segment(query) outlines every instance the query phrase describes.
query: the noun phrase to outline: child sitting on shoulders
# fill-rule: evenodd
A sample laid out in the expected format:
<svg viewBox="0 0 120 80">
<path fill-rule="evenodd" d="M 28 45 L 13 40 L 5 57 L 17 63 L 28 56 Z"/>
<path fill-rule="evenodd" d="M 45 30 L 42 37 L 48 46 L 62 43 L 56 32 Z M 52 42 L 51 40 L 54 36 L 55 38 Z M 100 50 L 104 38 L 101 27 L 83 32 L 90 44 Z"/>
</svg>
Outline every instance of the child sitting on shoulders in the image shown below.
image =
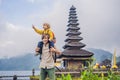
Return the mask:
<svg viewBox="0 0 120 80">
<path fill-rule="evenodd" d="M 43 30 L 41 29 L 36 28 L 33 24 L 32 27 L 34 30 L 36 32 L 41 35 L 48 34 L 49 36 L 49 41 L 51 45 L 52 43 L 52 48 L 55 42 L 56 44 L 56 39 L 53 32 L 52 31 L 51 29 L 50 31 L 50 25 L 48 23 L 44 23 L 43 26 Z M 37 44 L 40 46 L 42 46 L 42 43 L 40 42 Z M 36 55 L 39 55 L 39 53 L 36 53 Z M 35 48 L 38 49 L 40 48 Z"/>
<path fill-rule="evenodd" d="M 50 28 L 50 25 L 48 23 L 44 23 L 43 26 L 43 30 L 41 29 L 36 28 L 33 24 L 32 26 L 33 28 L 35 32 L 36 32 L 41 35 L 46 34 L 47 34 L 51 37 L 50 38 L 49 40 L 55 42 L 53 41 L 55 38 L 54 34 Z"/>
</svg>

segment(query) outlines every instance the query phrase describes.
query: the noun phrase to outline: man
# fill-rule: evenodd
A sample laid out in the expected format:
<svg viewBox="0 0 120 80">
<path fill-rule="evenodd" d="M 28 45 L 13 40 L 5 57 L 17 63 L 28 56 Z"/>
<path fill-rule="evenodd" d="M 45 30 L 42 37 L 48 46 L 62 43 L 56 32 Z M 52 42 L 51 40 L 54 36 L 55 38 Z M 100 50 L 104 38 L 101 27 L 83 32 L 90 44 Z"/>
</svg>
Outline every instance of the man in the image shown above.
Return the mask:
<svg viewBox="0 0 120 80">
<path fill-rule="evenodd" d="M 35 51 L 38 52 L 42 53 L 41 54 L 41 61 L 40 66 L 41 70 L 40 74 L 41 78 L 40 80 L 45 80 L 48 74 L 49 79 L 51 80 L 55 80 L 55 75 L 54 62 L 53 55 L 54 53 L 58 54 L 62 53 L 54 47 L 54 43 L 53 45 L 49 40 L 49 35 L 48 34 L 44 34 L 42 37 L 42 41 L 41 44 L 42 42 L 42 46 L 43 47 L 39 46 L 39 43 Z"/>
</svg>

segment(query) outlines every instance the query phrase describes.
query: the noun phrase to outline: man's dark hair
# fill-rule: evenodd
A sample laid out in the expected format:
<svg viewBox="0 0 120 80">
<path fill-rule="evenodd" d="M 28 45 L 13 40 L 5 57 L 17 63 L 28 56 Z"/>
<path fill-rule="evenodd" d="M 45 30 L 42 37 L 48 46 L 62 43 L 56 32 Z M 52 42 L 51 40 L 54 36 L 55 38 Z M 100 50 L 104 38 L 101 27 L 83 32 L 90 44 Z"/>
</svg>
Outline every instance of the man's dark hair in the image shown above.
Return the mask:
<svg viewBox="0 0 120 80">
<path fill-rule="evenodd" d="M 47 35 L 48 39 L 50 38 L 49 34 L 43 34 L 42 37 L 42 41 Z"/>
</svg>

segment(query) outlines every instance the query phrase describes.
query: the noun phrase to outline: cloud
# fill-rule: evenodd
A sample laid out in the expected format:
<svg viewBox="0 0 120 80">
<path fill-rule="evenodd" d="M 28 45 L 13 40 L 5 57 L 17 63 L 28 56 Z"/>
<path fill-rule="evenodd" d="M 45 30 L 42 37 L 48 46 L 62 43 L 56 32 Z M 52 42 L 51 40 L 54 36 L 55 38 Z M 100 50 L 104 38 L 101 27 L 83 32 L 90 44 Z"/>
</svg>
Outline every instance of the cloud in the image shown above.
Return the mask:
<svg viewBox="0 0 120 80">
<path fill-rule="evenodd" d="M 68 21 L 69 10 L 72 5 L 74 5 L 76 8 L 78 18 L 80 25 L 78 26 L 82 29 L 79 31 L 83 33 L 80 36 L 84 38 L 81 42 L 85 43 L 87 45 L 86 48 L 92 47 L 95 48 L 101 48 L 109 51 L 113 51 L 113 49 L 117 47 L 118 48 L 120 47 L 119 40 L 120 42 L 120 38 L 118 37 L 120 33 L 119 28 L 120 30 L 120 18 L 119 14 L 120 14 L 119 8 L 119 4 L 118 4 L 120 1 L 118 0 L 113 1 L 111 0 L 105 0 L 107 1 L 100 0 L 94 1 L 96 0 L 78 0 L 68 1 L 70 0 L 63 1 L 57 0 L 59 1 L 54 2 L 53 9 L 52 7 L 51 11 L 43 16 L 39 15 L 40 16 L 36 16 L 36 21 L 35 19 L 36 24 L 38 24 L 37 26 L 41 26 L 42 23 L 46 22 L 50 23 L 52 28 L 55 33 L 55 34 L 57 37 L 57 44 L 62 50 L 62 46 L 65 44 L 64 41 L 67 37 L 65 36 L 67 32 L 66 32 Z M 33 18 L 35 18 L 34 16 Z M 40 28 L 42 27 L 38 27 Z M 120 52 L 119 50 L 118 52 Z"/>
<path fill-rule="evenodd" d="M 35 49 L 36 45 L 39 40 L 40 39 L 36 37 L 38 36 L 35 36 L 32 29 L 31 30 L 28 28 L 26 28 L 22 26 L 18 26 L 11 23 L 8 23 L 7 21 L 6 26 L 3 27 L 5 28 L 3 36 L 1 34 L 0 37 L 0 45 L 1 43 L 0 48 L 0 53 L 1 57 L 5 56 L 9 57 L 21 55 L 25 55 L 23 54 L 28 53 L 34 52 L 34 47 Z M 34 35 L 34 39 L 33 37 Z"/>
<path fill-rule="evenodd" d="M 104 1 L 90 1 L 92 2 L 88 1 L 88 2 L 83 1 L 84 3 L 83 2 L 83 7 L 77 11 L 80 11 L 78 15 L 79 15 L 80 18 L 81 28 L 82 35 L 84 39 L 83 41 L 88 45 L 85 47 L 89 47 L 100 48 L 110 51 L 113 51 L 116 47 L 119 48 L 120 46 L 119 41 L 120 39 L 118 34 L 120 34 L 120 30 L 119 32 L 120 26 L 119 28 L 120 24 L 120 18 L 119 13 L 120 13 L 119 9 L 118 4 L 120 1 L 116 0 L 114 1 L 110 0 L 108 4 L 108 0 Z M 118 48 L 118 55 L 120 51 L 119 50 Z"/>
<path fill-rule="evenodd" d="M 43 3 L 42 8 L 38 8 L 34 13 L 29 13 L 26 18 L 26 14 L 25 16 L 23 21 L 21 19 L 21 24 L 17 24 L 7 20 L 3 22 L 0 22 L 0 45 L 0 55 L 1 53 L 4 57 L 6 55 L 10 57 L 27 53 L 28 52 L 34 52 L 34 48 L 35 48 L 37 43 L 40 39 L 40 36 L 33 31 L 31 27 L 32 23 L 33 24 L 39 28 L 42 29 L 42 25 L 45 21 L 46 22 L 50 23 L 51 27 L 51 28 L 54 32 L 56 37 L 57 37 L 57 42 L 56 46 L 60 49 L 62 50 L 62 48 L 65 44 L 64 40 L 68 37 L 64 36 L 67 34 L 66 29 L 67 29 L 68 21 L 69 10 L 72 5 L 74 5 L 76 8 L 78 19 L 79 21 L 77 22 L 81 24 L 78 26 L 82 29 L 79 31 L 83 33 L 79 36 L 83 37 L 83 40 L 81 42 L 85 43 L 87 46 L 84 48 L 98 48 L 110 51 L 110 52 L 114 52 L 115 47 L 117 50 L 117 54 L 119 54 L 120 50 L 119 51 L 120 45 L 120 36 L 119 38 L 120 30 L 120 15 L 119 17 L 120 12 L 119 7 L 120 7 L 119 3 L 120 1 L 118 0 L 105 0 L 107 1 L 101 0 L 96 0 L 98 1 L 92 0 L 54 0 L 49 4 L 48 5 L 49 1 L 47 0 L 44 2 L 42 2 Z M 35 3 L 38 1 L 36 0 L 31 0 L 31 2 Z M 30 25 L 29 27 L 23 25 Z M 41 4 L 41 2 L 37 3 L 37 4 Z M 45 2 L 46 2 L 48 3 L 45 4 Z M 2 18 L 1 21 L 3 20 Z"/>
<path fill-rule="evenodd" d="M 12 41 L 4 41 L 0 43 L 1 44 L 0 47 L 5 47 L 10 45 L 14 45 L 14 42 Z"/>
</svg>

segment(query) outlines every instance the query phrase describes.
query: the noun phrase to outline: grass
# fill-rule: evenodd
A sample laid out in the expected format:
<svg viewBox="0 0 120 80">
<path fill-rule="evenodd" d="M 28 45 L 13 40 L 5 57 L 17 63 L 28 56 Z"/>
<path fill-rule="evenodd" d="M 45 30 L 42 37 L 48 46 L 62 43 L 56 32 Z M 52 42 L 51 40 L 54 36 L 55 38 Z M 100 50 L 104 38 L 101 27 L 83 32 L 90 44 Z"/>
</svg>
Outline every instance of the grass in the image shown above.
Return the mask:
<svg viewBox="0 0 120 80">
<path fill-rule="evenodd" d="M 90 71 L 84 70 L 86 71 L 83 71 L 80 77 L 71 77 L 71 75 L 70 74 L 64 75 L 65 74 L 60 75 L 62 76 L 56 77 L 56 80 L 120 80 L 120 75 L 117 75 L 111 72 L 108 72 L 108 76 L 107 77 L 105 76 L 104 75 L 102 72 L 99 74 L 94 74 Z M 39 80 L 40 76 L 39 75 L 37 76 L 32 76 L 31 75 L 30 80 Z M 48 77 L 47 80 L 49 80 Z"/>
</svg>

